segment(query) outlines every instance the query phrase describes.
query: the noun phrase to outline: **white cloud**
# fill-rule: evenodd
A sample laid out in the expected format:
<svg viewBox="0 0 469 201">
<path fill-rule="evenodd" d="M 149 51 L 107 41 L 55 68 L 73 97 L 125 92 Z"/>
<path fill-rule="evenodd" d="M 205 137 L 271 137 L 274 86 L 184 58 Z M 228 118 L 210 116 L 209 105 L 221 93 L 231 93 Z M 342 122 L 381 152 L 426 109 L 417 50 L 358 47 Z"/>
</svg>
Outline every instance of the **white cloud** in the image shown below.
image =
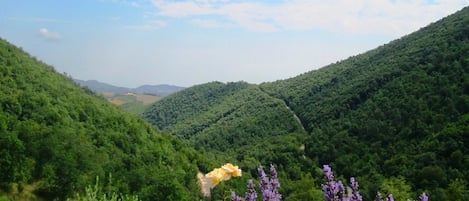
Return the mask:
<svg viewBox="0 0 469 201">
<path fill-rule="evenodd" d="M 347 0 L 291 0 L 278 3 L 270 3 L 250 1 L 204 0 L 167 1 L 163 0 L 152 0 L 153 5 L 157 8 L 156 14 L 160 16 L 187 19 L 203 27 L 226 27 L 220 24 L 212 23 L 224 21 L 229 24 L 234 24 L 245 29 L 256 32 L 290 30 L 299 30 L 318 29 L 336 32 L 357 33 L 367 34 L 374 33 L 393 35 L 400 35 L 405 34 L 429 23 L 452 13 L 468 5 L 467 0 L 437 0 L 429 2 L 428 0 L 357 0 L 353 1 Z M 202 16 L 224 20 L 201 21 L 196 18 Z"/>
<path fill-rule="evenodd" d="M 45 28 L 41 28 L 39 31 L 40 35 L 47 40 L 53 41 L 57 41 L 61 39 L 61 38 L 60 34 L 56 32 L 52 32 Z"/>
</svg>

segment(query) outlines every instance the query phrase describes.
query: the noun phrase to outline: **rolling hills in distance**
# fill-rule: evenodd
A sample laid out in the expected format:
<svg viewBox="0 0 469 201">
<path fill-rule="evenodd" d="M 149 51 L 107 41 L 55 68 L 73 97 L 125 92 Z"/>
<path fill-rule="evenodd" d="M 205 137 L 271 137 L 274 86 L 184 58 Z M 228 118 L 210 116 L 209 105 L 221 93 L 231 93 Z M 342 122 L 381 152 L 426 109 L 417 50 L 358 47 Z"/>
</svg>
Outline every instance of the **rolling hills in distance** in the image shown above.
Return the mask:
<svg viewBox="0 0 469 201">
<path fill-rule="evenodd" d="M 93 91 L 98 94 L 105 93 L 124 94 L 128 93 L 143 94 L 151 95 L 160 97 L 164 97 L 180 90 L 185 89 L 182 87 L 171 85 L 164 84 L 156 85 L 143 85 L 135 88 L 121 87 L 105 83 L 95 80 L 87 80 L 87 81 L 76 79 L 72 79 L 77 83 L 82 86 L 86 86 Z"/>
<path fill-rule="evenodd" d="M 159 100 L 164 97 L 180 90 L 184 89 L 184 87 L 163 84 L 159 85 L 144 85 L 134 88 L 120 87 L 105 83 L 94 80 L 88 80 L 86 81 L 78 79 L 73 79 L 73 81 L 77 83 L 81 86 L 87 87 L 92 91 L 102 96 L 108 100 L 112 103 L 119 106 L 125 110 L 134 114 L 140 114 L 151 104 Z"/>
<path fill-rule="evenodd" d="M 469 7 L 458 12 L 401 38 L 364 53 L 289 79 L 263 83 L 258 85 L 241 82 L 224 83 L 212 82 L 191 87 L 171 95 L 155 103 L 143 113 L 143 118 L 159 129 L 181 139 L 212 160 L 233 162 L 255 175 L 255 167 L 261 164 L 276 164 L 282 184 L 281 192 L 286 200 L 323 200 L 320 190 L 322 165 L 330 164 L 340 178 L 356 177 L 365 200 L 372 200 L 378 191 L 388 194 L 392 193 L 398 201 L 413 197 L 425 191 L 432 200 L 468 200 L 469 179 L 469 71 Z"/>
</svg>

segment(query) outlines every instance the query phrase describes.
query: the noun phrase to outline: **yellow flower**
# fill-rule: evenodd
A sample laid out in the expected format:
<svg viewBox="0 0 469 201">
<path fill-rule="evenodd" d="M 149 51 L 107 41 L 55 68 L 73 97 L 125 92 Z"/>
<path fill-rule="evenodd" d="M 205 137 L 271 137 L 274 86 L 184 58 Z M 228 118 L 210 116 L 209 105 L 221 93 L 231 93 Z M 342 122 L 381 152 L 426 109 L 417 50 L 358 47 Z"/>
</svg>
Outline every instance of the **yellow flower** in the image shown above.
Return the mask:
<svg viewBox="0 0 469 201">
<path fill-rule="evenodd" d="M 237 177 L 241 176 L 242 172 L 241 169 L 238 168 L 238 166 L 234 166 L 230 163 L 229 163 L 225 164 L 225 165 L 221 167 L 226 173 L 227 174 L 231 175 L 232 176 Z"/>
<path fill-rule="evenodd" d="M 229 180 L 232 176 L 234 177 L 238 177 L 242 175 L 242 173 L 241 169 L 237 166 L 232 165 L 231 163 L 227 163 L 220 168 L 217 168 L 210 172 L 204 175 L 203 174 L 199 172 L 197 176 L 199 181 L 199 183 L 201 186 L 201 190 L 205 197 L 206 196 L 210 196 L 210 189 L 214 188 L 217 184 L 223 181 Z"/>
</svg>

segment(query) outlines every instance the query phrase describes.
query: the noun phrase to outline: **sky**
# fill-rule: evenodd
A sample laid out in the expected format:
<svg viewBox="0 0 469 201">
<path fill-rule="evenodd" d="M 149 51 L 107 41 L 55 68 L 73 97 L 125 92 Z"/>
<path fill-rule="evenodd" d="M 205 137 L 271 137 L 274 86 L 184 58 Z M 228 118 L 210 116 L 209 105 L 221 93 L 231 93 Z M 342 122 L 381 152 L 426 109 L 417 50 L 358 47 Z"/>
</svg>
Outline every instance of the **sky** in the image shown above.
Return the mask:
<svg viewBox="0 0 469 201">
<path fill-rule="evenodd" d="M 285 79 L 304 73 L 367 51 L 401 37 L 459 10 L 469 5 L 468 0 L 261 0 L 13 0 L 0 0 L 0 37 L 22 48 L 30 54 L 55 68 L 59 72 L 84 80 L 96 80 L 119 86 L 134 87 L 146 84 L 168 84 L 186 87 L 213 81 L 231 82 L 244 81 L 251 83 L 259 83 Z"/>
</svg>

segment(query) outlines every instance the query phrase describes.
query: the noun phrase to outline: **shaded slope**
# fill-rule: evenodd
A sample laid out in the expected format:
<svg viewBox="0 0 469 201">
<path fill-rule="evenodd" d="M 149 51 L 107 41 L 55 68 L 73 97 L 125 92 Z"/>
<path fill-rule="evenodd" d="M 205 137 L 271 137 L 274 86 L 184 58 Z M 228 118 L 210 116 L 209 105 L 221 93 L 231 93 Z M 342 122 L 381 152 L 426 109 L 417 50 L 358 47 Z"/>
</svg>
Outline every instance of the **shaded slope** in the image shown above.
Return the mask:
<svg viewBox="0 0 469 201">
<path fill-rule="evenodd" d="M 63 199 L 83 190 L 85 186 L 94 183 L 96 176 L 100 177 L 102 181 L 109 181 L 112 174 L 112 184 L 104 183 L 110 188 L 117 189 L 123 193 L 134 193 L 144 200 L 192 200 L 199 195 L 195 177 L 199 167 L 206 171 L 204 159 L 192 150 L 188 149 L 175 139 L 159 134 L 137 117 L 129 115 L 88 90 L 77 86 L 68 78 L 56 73 L 54 69 L 32 58 L 28 54 L 0 39 L 0 189 L 0 194 L 17 191 L 16 186 L 34 186 L 33 192 L 38 196 L 50 200 L 56 198 Z"/>
</svg>

